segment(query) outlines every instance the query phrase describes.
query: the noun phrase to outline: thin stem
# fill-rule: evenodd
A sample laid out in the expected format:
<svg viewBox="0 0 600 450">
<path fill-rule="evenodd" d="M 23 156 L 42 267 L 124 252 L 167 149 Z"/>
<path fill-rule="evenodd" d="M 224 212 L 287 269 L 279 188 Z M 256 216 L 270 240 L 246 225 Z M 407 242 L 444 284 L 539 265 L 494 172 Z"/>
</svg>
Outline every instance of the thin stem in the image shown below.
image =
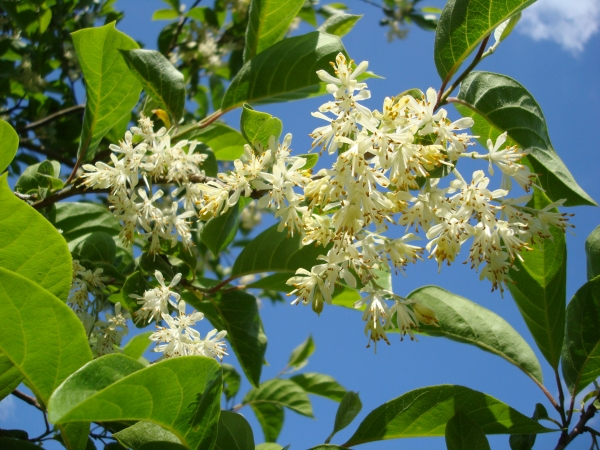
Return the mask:
<svg viewBox="0 0 600 450">
<path fill-rule="evenodd" d="M 51 205 L 59 201 L 73 196 L 78 195 L 89 193 L 93 193 L 97 194 L 104 193 L 108 193 L 111 191 L 108 189 L 96 189 L 92 191 L 88 191 L 88 188 L 84 186 L 75 186 L 74 184 L 58 191 L 52 195 L 36 202 L 32 203 L 31 206 L 38 209 Z"/>
<path fill-rule="evenodd" d="M 586 410 L 582 413 L 578 422 L 570 433 L 566 434 L 566 433 L 561 434 L 561 436 L 555 450 L 562 450 L 568 446 L 576 437 L 585 432 L 592 429 L 586 426 L 586 424 L 588 421 L 592 419 L 598 410 L 594 405 L 594 402 L 600 398 L 600 394 L 595 397 L 595 398 L 589 405 Z M 599 434 L 594 430 L 592 431 L 596 432 L 591 434 L 594 436 Z"/>
<path fill-rule="evenodd" d="M 56 112 L 46 117 L 35 122 L 32 122 L 22 127 L 17 130 L 18 132 L 22 132 L 37 128 L 62 117 L 81 111 L 85 109 L 85 104 L 79 104 Z"/>
<path fill-rule="evenodd" d="M 178 24 L 178 26 L 172 38 L 168 48 L 167 53 L 166 51 L 167 56 L 172 52 L 177 45 L 177 41 L 180 34 L 184 26 L 188 19 L 188 17 L 183 14 L 180 14 L 180 18 Z M 192 9 L 199 4 L 201 0 L 196 0 L 190 9 Z"/>
<path fill-rule="evenodd" d="M 449 82 L 451 78 L 451 74 L 443 81 L 442 85 L 439 90 L 437 99 L 434 111 L 444 104 L 446 100 L 449 96 L 454 90 L 479 63 L 482 59 L 483 54 L 488 42 L 490 38 L 490 34 L 483 39 L 483 40 L 476 55 L 471 63 L 446 91 L 444 91 L 446 86 Z"/>
<path fill-rule="evenodd" d="M 239 277 L 239 275 L 232 275 L 206 291 L 210 294 L 212 294 L 218 292 L 222 288 L 231 282 Z"/>
<path fill-rule="evenodd" d="M 563 432 L 564 434 L 568 428 L 568 425 L 564 409 L 564 394 L 560 377 L 557 369 L 555 367 L 554 372 L 559 394 L 559 406 L 558 411 L 561 416 L 562 423 L 565 429 Z"/>
<path fill-rule="evenodd" d="M 44 410 L 35 397 L 26 394 L 22 392 L 17 389 L 15 389 L 11 394 L 18 398 L 35 407 L 41 411 L 45 411 Z"/>
<path fill-rule="evenodd" d="M 172 136 L 172 139 L 176 139 L 180 137 L 184 134 L 189 132 L 194 129 L 201 129 L 206 127 L 214 122 L 227 112 L 219 109 L 214 112 L 196 124 L 192 127 L 187 129 L 183 132 L 177 133 Z"/>
</svg>

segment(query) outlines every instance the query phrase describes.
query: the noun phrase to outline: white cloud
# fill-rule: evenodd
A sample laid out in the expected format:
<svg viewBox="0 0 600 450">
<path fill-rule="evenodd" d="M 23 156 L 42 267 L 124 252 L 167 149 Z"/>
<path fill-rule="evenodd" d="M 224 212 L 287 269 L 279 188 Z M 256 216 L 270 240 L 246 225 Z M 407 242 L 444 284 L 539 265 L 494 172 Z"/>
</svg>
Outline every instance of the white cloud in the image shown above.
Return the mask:
<svg viewBox="0 0 600 450">
<path fill-rule="evenodd" d="M 16 404 L 12 395 L 9 395 L 3 399 L 0 403 L 0 423 L 4 422 L 8 419 L 14 416 L 16 408 Z"/>
<path fill-rule="evenodd" d="M 536 40 L 552 40 L 561 45 L 564 49 L 576 54 L 580 53 L 591 36 L 600 30 L 600 0 L 539 0 L 523 11 L 523 15 L 518 27 L 520 32 L 529 36 Z"/>
</svg>

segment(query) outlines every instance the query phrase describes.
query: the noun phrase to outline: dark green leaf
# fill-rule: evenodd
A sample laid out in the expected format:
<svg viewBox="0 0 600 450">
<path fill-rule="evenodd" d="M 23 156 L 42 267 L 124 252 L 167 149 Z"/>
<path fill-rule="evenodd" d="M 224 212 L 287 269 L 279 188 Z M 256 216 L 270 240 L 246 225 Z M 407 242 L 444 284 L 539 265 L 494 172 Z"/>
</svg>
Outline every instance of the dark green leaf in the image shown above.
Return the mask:
<svg viewBox="0 0 600 450">
<path fill-rule="evenodd" d="M 263 103 L 304 98 L 327 93 L 316 73 L 317 69 L 331 71 L 330 61 L 334 61 L 339 52 L 346 53 L 339 37 L 319 32 L 313 32 L 307 34 L 286 39 L 273 45 L 246 63 L 231 82 L 225 94 L 221 108 L 226 111 L 239 107 L 244 103 Z"/>
<path fill-rule="evenodd" d="M 175 275 L 173 269 L 165 256 L 161 254 L 151 254 L 144 252 L 139 259 L 139 267 L 147 274 L 154 277 L 156 270 L 160 271 L 166 279 L 171 280 Z M 137 295 L 142 295 L 143 291 L 142 293 Z"/>
<path fill-rule="evenodd" d="M 325 443 L 329 443 L 335 434 L 348 426 L 360 412 L 362 408 L 362 403 L 357 392 L 347 391 L 341 401 L 336 414 L 333 431 L 326 440 Z"/>
<path fill-rule="evenodd" d="M 532 251 L 521 251 L 522 262 L 516 257 L 515 262 L 515 269 L 511 269 L 510 276 L 515 283 L 508 283 L 508 287 L 522 315 L 540 350 L 552 367 L 557 368 L 560 360 L 563 343 L 565 324 L 566 290 L 566 260 L 567 252 L 564 232 L 555 228 L 551 229 L 552 238 L 539 240 L 532 245 Z M 549 202 L 543 193 L 536 189 L 532 201 L 527 205 L 537 209 L 543 209 Z"/>
<path fill-rule="evenodd" d="M 128 68 L 119 50 L 128 50 L 140 48 L 135 41 L 123 33 L 116 30 L 114 22 L 101 27 L 85 29 L 72 33 L 73 43 L 86 85 L 86 95 L 87 99 L 82 132 L 80 140 L 78 155 L 85 151 L 85 160 L 91 160 L 95 154 L 101 139 L 111 128 L 125 116 L 129 115 L 138 101 L 142 87 L 138 80 Z"/>
<path fill-rule="evenodd" d="M 232 291 L 216 295 L 209 300 L 201 301 L 190 292 L 182 294 L 183 299 L 199 311 L 203 312 L 217 330 L 227 330 L 227 339 L 230 343 L 249 381 L 255 386 L 260 385 L 260 377 L 266 349 L 267 340 L 263 330 L 255 297 L 242 291 Z"/>
<path fill-rule="evenodd" d="M 193 415 L 190 422 L 194 431 L 199 431 L 203 433 L 199 443 L 196 448 L 213 448 L 217 438 L 217 430 L 218 420 L 221 409 L 221 398 L 223 383 L 222 371 L 219 369 L 207 383 L 205 388 L 202 394 L 198 394 L 198 402 L 194 409 Z"/>
<path fill-rule="evenodd" d="M 304 4 L 304 0 L 252 0 L 250 5 L 248 25 L 247 29 L 243 59 L 245 63 L 271 46 L 282 39 L 288 31 L 290 25 Z"/>
<path fill-rule="evenodd" d="M 7 450 L 39 450 L 40 447 L 31 442 L 19 439 L 15 439 L 7 437 L 0 437 L 0 448 Z"/>
<path fill-rule="evenodd" d="M 78 243 L 74 251 L 82 258 L 94 262 L 112 264 L 116 255 L 116 245 L 112 237 L 108 234 L 104 232 L 94 232 Z"/>
<path fill-rule="evenodd" d="M 8 395 L 15 389 L 16 389 L 23 379 L 23 376 L 20 371 L 7 356 L 0 352 L 0 400 L 4 399 Z"/>
<path fill-rule="evenodd" d="M 426 325 L 420 326 L 420 330 L 427 335 L 444 337 L 461 342 L 477 346 L 483 350 L 498 355 L 519 368 L 539 384 L 543 383 L 543 376 L 541 367 L 532 349 L 513 327 L 501 317 L 489 310 L 473 302 L 435 286 L 427 286 L 418 289 L 409 294 L 408 298 L 414 299 L 434 310 L 440 326 Z"/>
<path fill-rule="evenodd" d="M 280 272 L 282 273 L 277 273 L 260 278 L 246 286 L 249 288 L 256 288 L 260 289 L 273 290 L 281 292 L 288 292 L 293 291 L 294 287 L 286 284 L 286 281 L 294 274 L 291 272 Z"/>
<path fill-rule="evenodd" d="M 250 405 L 256 416 L 261 426 L 264 436 L 265 441 L 270 442 L 275 442 L 280 434 L 284 421 L 284 410 L 283 406 L 273 403 L 262 402 L 264 403 L 253 403 Z"/>
<path fill-rule="evenodd" d="M 533 97 L 522 85 L 507 76 L 488 72 L 473 72 L 462 82 L 458 96 L 460 103 L 455 104 L 462 115 L 472 117 L 476 123 L 472 130 L 474 134 L 479 136 L 479 140 L 485 147 L 488 137 L 494 141 L 505 130 L 510 138 L 505 145 L 515 145 L 531 152 L 525 159 L 531 166 L 533 173 L 540 174 L 539 182 L 550 199 L 554 201 L 566 199 L 565 206 L 584 205 L 596 205 L 594 201 L 577 183 L 552 146 L 542 110 Z"/>
<path fill-rule="evenodd" d="M 168 442 L 162 442 L 149 442 L 144 444 L 137 449 L 142 450 L 185 450 L 189 448 L 178 443 Z M 209 448 L 211 447 L 206 447 Z"/>
<path fill-rule="evenodd" d="M 496 2 L 489 0 L 449 0 L 444 7 L 437 26 L 434 51 L 434 57 L 437 70 L 442 79 L 450 79 L 464 61 L 475 49 L 482 40 L 504 21 L 516 14 L 536 0 L 507 0 L 503 2 Z"/>
<path fill-rule="evenodd" d="M 600 226 L 597 226 L 587 238 L 585 244 L 585 248 L 587 260 L 587 274 L 588 280 L 591 280 L 599 275 L 600 275 Z"/>
<path fill-rule="evenodd" d="M 228 246 L 234 239 L 239 227 L 239 217 L 243 207 L 244 200 L 242 198 L 239 202 L 232 206 L 224 213 L 209 220 L 204 226 L 201 231 L 200 237 L 202 242 L 212 251 L 215 256 L 218 256 L 222 250 Z"/>
<path fill-rule="evenodd" d="M 137 360 L 141 358 L 152 342 L 149 338 L 153 332 L 149 331 L 148 332 L 144 332 L 133 337 L 123 348 L 123 354 Z"/>
<path fill-rule="evenodd" d="M 132 50 L 122 50 L 121 53 L 132 72 L 137 78 L 147 93 L 164 107 L 170 114 L 174 120 L 173 125 L 178 124 L 183 115 L 185 104 L 185 84 L 183 75 L 159 52 L 153 50 L 139 49 Z"/>
<path fill-rule="evenodd" d="M 340 402 L 346 393 L 346 389 L 342 386 L 332 377 L 328 375 L 308 372 L 290 377 L 290 380 L 297 384 L 308 393 L 321 396 L 335 401 Z"/>
<path fill-rule="evenodd" d="M 240 129 L 243 136 L 249 144 L 258 150 L 258 143 L 262 146 L 263 151 L 267 149 L 270 137 L 273 136 L 278 141 L 282 131 L 283 127 L 281 120 L 267 113 L 256 111 L 248 104 L 244 104 L 243 107 L 240 122 Z"/>
<path fill-rule="evenodd" d="M 467 415 L 460 410 L 446 423 L 445 434 L 446 445 L 448 450 L 490 450 L 490 445 L 484 433 L 477 423 Z"/>
<path fill-rule="evenodd" d="M 166 442 L 180 444 L 180 440 L 171 432 L 154 423 L 145 421 L 139 421 L 133 425 L 118 432 L 112 434 L 120 443 L 127 447 L 137 450 L 143 445 L 154 442 Z"/>
<path fill-rule="evenodd" d="M 15 184 L 15 190 L 24 193 L 37 192 L 39 188 L 45 188 L 53 190 L 62 188 L 64 184 L 60 178 L 60 164 L 56 161 L 51 161 L 47 160 L 40 163 L 32 165 L 26 168 Z"/>
<path fill-rule="evenodd" d="M 218 123 L 214 123 L 204 128 L 199 128 L 195 125 L 181 127 L 178 133 L 174 138 L 180 139 L 197 140 L 212 149 L 217 160 L 224 160 L 231 161 L 237 159 L 243 154 L 245 141 L 242 135 L 237 131 L 224 124 Z"/>
<path fill-rule="evenodd" d="M 573 396 L 577 394 L 600 376 L 600 275 L 583 285 L 577 292 L 567 307 L 565 339 L 562 355 L 562 370 L 565 381 Z"/>
<path fill-rule="evenodd" d="M 212 359 L 199 356 L 167 359 L 147 367 L 128 357 L 117 354 L 111 354 L 94 360 L 75 373 L 54 392 L 48 406 L 49 420 L 55 423 L 61 424 L 72 421 L 105 421 L 148 420 L 160 425 L 176 435 L 184 445 L 195 448 L 202 443 L 208 429 L 197 430 L 192 423 L 195 411 L 193 404 L 209 383 L 220 370 L 219 364 Z M 210 427 L 217 427 L 216 417 Z"/>
<path fill-rule="evenodd" d="M 225 395 L 226 400 L 229 400 L 235 396 L 239 390 L 241 383 L 241 377 L 234 367 L 230 364 L 222 363 L 223 377 L 223 392 Z"/>
<path fill-rule="evenodd" d="M 0 267 L 16 273 L 38 284 L 50 293 L 66 301 L 71 286 L 72 276 L 72 263 L 70 253 L 65 240 L 49 222 L 33 208 L 15 196 L 8 185 L 7 178 L 7 172 L 0 177 L 0 210 L 2 214 L 0 218 Z"/>
<path fill-rule="evenodd" d="M 301 344 L 293 350 L 290 356 L 288 364 L 288 368 L 294 371 L 299 370 L 303 367 L 308 363 L 308 358 L 314 353 L 315 349 L 315 345 L 311 335 Z"/>
<path fill-rule="evenodd" d="M 536 438 L 536 434 L 521 434 L 519 435 L 511 435 L 509 438 L 509 444 L 512 450 L 531 450 L 535 444 Z M 545 407 L 541 404 L 537 402 L 535 409 L 532 419 L 539 421 L 541 419 L 548 419 L 548 414 Z"/>
<path fill-rule="evenodd" d="M 295 383 L 289 380 L 281 379 L 272 379 L 261 384 L 259 388 L 254 388 L 248 392 L 241 404 L 246 404 L 261 403 L 265 402 L 272 403 L 291 409 L 298 413 L 309 417 L 313 417 L 311 404 L 306 392 Z"/>
<path fill-rule="evenodd" d="M 343 14 L 337 14 L 330 17 L 319 27 L 319 31 L 325 32 L 330 34 L 339 36 L 341 37 L 350 32 L 358 20 L 362 18 L 362 15 L 356 15 L 341 13 Z"/>
<path fill-rule="evenodd" d="M 17 134 L 10 124 L 3 120 L 0 120 L 0 140 L 1 144 L 0 151 L 0 173 L 2 173 L 9 165 L 12 161 L 17 151 L 19 143 L 19 139 Z"/>
<path fill-rule="evenodd" d="M 149 325 L 144 321 L 137 319 L 134 314 L 141 306 L 135 298 L 130 297 L 130 295 L 136 295 L 142 297 L 145 291 L 150 289 L 151 287 L 148 282 L 147 277 L 143 272 L 138 270 L 134 272 L 126 279 L 121 291 L 122 301 L 121 299 L 122 306 L 126 308 L 130 313 L 136 326 L 143 327 Z"/>
<path fill-rule="evenodd" d="M 289 238 L 286 231 L 276 231 L 279 225 L 275 224 L 260 234 L 246 245 L 235 261 L 232 270 L 232 275 L 239 276 L 247 274 L 265 272 L 294 272 L 299 268 L 309 268 L 318 263 L 317 257 L 327 253 L 327 249 L 313 245 L 302 246 L 301 238 L 297 233 Z"/>
<path fill-rule="evenodd" d="M 213 450 L 255 450 L 254 439 L 251 427 L 242 415 L 224 410 L 220 414 L 219 420 L 217 441 Z"/>
<path fill-rule="evenodd" d="M 485 434 L 508 434 L 541 433 L 550 431 L 507 405 L 488 395 L 465 387 L 453 385 L 440 385 L 421 388 L 409 392 L 380 406 L 367 415 L 354 434 L 344 446 L 351 446 L 374 441 L 399 438 L 431 436 L 444 436 L 446 423 L 460 410 L 479 425 Z"/>
<path fill-rule="evenodd" d="M 66 202 L 56 204 L 56 218 L 54 224 L 56 228 L 62 231 L 62 236 L 69 242 L 75 241 L 75 244 L 93 232 L 104 232 L 112 236 L 117 236 L 122 228 L 119 222 L 108 210 L 105 206 L 89 203 L 74 203 Z"/>
</svg>

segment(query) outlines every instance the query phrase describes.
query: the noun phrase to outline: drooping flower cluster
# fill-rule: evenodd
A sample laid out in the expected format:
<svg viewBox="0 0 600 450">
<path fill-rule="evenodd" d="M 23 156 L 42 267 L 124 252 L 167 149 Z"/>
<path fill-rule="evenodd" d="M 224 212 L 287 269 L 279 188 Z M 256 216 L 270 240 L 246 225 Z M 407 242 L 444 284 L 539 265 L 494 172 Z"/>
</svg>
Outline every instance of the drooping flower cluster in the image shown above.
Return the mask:
<svg viewBox="0 0 600 450">
<path fill-rule="evenodd" d="M 226 331 L 219 332 L 215 329 L 210 332 L 202 339 L 199 332 L 191 327 L 204 318 L 204 313 L 194 311 L 190 314 L 186 314 L 186 304 L 177 293 L 170 290 L 181 280 L 181 274 L 176 275 L 168 286 L 164 283 L 164 278 L 161 272 L 156 271 L 155 276 L 159 283 L 159 287 L 145 291 L 143 296 L 129 295 L 137 299 L 142 306 L 137 312 L 137 320 L 141 319 L 145 320 L 150 315 L 148 322 L 155 320 L 159 322 L 161 318 L 166 322 L 167 327 L 157 327 L 157 331 L 150 336 L 150 340 L 157 342 L 154 352 L 162 352 L 164 358 L 191 355 L 199 355 L 222 359 L 226 352 L 226 346 L 222 339 L 227 335 Z M 169 303 L 179 312 L 178 317 L 171 317 L 168 307 Z"/>
</svg>

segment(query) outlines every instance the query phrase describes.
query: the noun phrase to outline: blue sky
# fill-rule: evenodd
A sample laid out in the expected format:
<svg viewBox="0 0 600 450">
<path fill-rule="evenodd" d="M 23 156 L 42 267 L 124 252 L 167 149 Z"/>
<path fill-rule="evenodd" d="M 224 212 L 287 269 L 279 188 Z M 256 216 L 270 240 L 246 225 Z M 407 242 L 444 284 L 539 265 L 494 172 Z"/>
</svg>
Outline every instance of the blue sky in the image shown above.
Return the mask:
<svg viewBox="0 0 600 450">
<path fill-rule="evenodd" d="M 344 443 L 365 415 L 376 407 L 413 389 L 437 384 L 460 384 L 489 394 L 530 416 L 536 402 L 543 403 L 554 418 L 550 405 L 540 390 L 519 370 L 498 357 L 473 347 L 440 338 L 421 337 L 418 342 L 400 341 L 396 335 L 391 335 L 391 346 L 379 345 L 377 354 L 365 347 L 367 341 L 359 312 L 327 306 L 319 318 L 307 307 L 278 304 L 274 306 L 265 300 L 261 312 L 269 342 L 266 357 L 270 365 L 263 369 L 263 380 L 273 377 L 285 366 L 290 352 L 311 333 L 318 348 L 304 371 L 319 372 L 331 375 L 347 388 L 360 393 L 364 408 L 356 421 L 333 439 L 335 443 Z M 600 19 L 600 2 L 596 0 L 561 1 L 541 0 L 524 17 L 516 30 L 478 69 L 506 74 L 516 79 L 532 93 L 544 111 L 554 147 L 579 183 L 596 201 L 600 201 L 598 119 L 597 111 L 600 104 L 600 36 L 597 32 Z M 369 81 L 372 98 L 364 103 L 372 109 L 380 109 L 383 98 L 417 86 L 424 91 L 429 87 L 439 88 L 440 82 L 433 61 L 434 34 L 413 27 L 405 40 L 387 43 L 384 27 L 378 26 L 382 11 L 364 2 L 353 0 L 346 2 L 353 13 L 365 14 L 352 32 L 343 38 L 348 54 L 358 62 L 368 59 L 370 69 L 386 79 Z M 407 267 L 406 275 L 394 278 L 394 291 L 402 296 L 423 285 L 435 284 L 478 303 L 504 317 L 532 346 L 542 364 L 546 386 L 556 398 L 557 392 L 552 371 L 538 351 L 510 295 L 501 298 L 498 292 L 490 293 L 490 284 L 479 281 L 478 273 L 459 263 L 467 258 L 463 253 L 452 267 L 444 267 L 439 275 L 434 260 Z M 286 421 L 278 443 L 292 445 L 292 449 L 305 449 L 323 442 L 332 429 L 337 403 L 313 397 L 316 420 L 308 419 L 286 410 Z M 600 208 L 579 207 L 567 209 L 573 214 L 574 235 L 568 234 L 568 299 L 586 281 L 584 243 L 586 237 L 600 222 Z M 306 153 L 312 143 L 307 134 L 323 123 L 309 114 L 326 100 L 318 98 L 286 104 L 265 105 L 257 108 L 275 115 L 283 121 L 285 131 L 294 134 L 292 147 L 297 154 Z M 119 0 L 116 5 L 127 13 L 119 28 L 149 48 L 156 48 L 156 37 L 166 22 L 151 22 L 152 11 L 165 7 L 161 1 Z M 357 446 L 362 449 L 445 449 L 444 438 L 427 438 L 390 441 Z M 0 404 L 0 428 L 16 427 L 31 410 L 22 407 L 19 400 L 9 397 Z M 559 434 L 538 436 L 535 449 L 554 448 Z M 240 410 L 253 426 L 256 443 L 262 442 L 262 434 L 250 408 Z M 488 436 L 493 449 L 508 448 L 508 436 Z M 582 436 L 568 448 L 578 449 L 589 448 L 589 436 Z M 223 119 L 233 127 L 238 127 L 239 113 L 231 112 Z M 443 2 L 423 0 L 423 4 L 443 7 Z M 242 396 L 250 388 L 246 381 L 241 390 Z M 225 360 L 237 365 L 234 355 Z M 459 118 L 458 114 L 450 110 L 450 117 Z M 200 332 L 209 331 L 206 323 Z M 591 425 L 600 425 L 598 418 Z"/>
</svg>

